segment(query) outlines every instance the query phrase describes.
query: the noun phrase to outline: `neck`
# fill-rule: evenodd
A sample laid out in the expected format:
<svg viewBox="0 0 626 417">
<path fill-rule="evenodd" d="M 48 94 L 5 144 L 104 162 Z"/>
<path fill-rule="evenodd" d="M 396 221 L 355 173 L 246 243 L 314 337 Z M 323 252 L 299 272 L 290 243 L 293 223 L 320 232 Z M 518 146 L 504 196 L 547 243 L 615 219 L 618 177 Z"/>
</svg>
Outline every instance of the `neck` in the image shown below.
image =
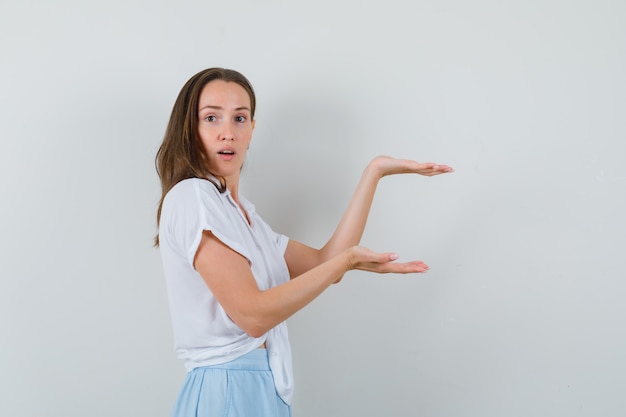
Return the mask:
<svg viewBox="0 0 626 417">
<path fill-rule="evenodd" d="M 235 201 L 239 204 L 238 188 L 236 187 L 227 186 L 228 190 L 229 190 L 230 194 L 234 201 Z"/>
<path fill-rule="evenodd" d="M 225 178 L 226 182 L 226 186 L 230 193 L 233 199 L 239 204 L 238 192 L 239 186 L 239 180 L 238 176 L 236 177 L 232 176 L 234 177 L 231 177 Z"/>
<path fill-rule="evenodd" d="M 251 221 L 248 213 L 242 205 L 239 199 L 238 192 L 238 181 L 234 181 L 230 182 L 227 179 L 227 188 L 230 194 L 230 196 L 235 202 L 239 207 L 249 225 L 251 225 Z"/>
</svg>

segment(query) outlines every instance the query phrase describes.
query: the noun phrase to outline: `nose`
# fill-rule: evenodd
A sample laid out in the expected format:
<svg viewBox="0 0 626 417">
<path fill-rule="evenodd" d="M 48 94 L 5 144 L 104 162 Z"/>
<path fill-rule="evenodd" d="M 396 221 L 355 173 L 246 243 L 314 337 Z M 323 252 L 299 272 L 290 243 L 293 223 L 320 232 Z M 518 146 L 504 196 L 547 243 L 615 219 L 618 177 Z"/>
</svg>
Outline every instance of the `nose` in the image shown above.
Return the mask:
<svg viewBox="0 0 626 417">
<path fill-rule="evenodd" d="M 225 126 L 223 130 L 220 135 L 220 139 L 223 141 L 230 140 L 230 141 L 234 140 L 234 136 L 230 126 Z"/>
</svg>

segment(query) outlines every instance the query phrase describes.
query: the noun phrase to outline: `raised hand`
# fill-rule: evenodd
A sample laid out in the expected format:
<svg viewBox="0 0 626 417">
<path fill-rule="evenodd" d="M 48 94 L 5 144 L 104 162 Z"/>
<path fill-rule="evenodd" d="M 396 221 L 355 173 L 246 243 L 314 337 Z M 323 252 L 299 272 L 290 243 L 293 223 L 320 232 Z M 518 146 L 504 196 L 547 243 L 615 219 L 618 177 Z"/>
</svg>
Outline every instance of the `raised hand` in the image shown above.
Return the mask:
<svg viewBox="0 0 626 417">
<path fill-rule="evenodd" d="M 380 177 L 397 174 L 412 173 L 427 176 L 432 176 L 452 172 L 454 171 L 452 167 L 446 165 L 429 162 L 425 162 L 421 163 L 416 161 L 404 159 L 399 159 L 383 155 L 375 158 L 371 161 L 367 168 L 372 170 Z"/>
</svg>

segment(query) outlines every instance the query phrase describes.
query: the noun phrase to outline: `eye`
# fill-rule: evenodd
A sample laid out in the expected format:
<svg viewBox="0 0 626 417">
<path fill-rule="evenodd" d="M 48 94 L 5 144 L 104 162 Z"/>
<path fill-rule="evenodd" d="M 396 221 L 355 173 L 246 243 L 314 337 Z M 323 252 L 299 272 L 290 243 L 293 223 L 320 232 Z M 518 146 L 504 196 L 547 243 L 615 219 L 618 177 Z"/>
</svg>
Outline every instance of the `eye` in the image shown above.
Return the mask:
<svg viewBox="0 0 626 417">
<path fill-rule="evenodd" d="M 236 116 L 235 119 L 238 122 L 242 123 L 246 121 L 246 117 L 241 115 L 240 116 Z"/>
<path fill-rule="evenodd" d="M 215 115 L 209 115 L 204 118 L 205 121 L 210 122 L 215 122 L 217 119 Z"/>
</svg>

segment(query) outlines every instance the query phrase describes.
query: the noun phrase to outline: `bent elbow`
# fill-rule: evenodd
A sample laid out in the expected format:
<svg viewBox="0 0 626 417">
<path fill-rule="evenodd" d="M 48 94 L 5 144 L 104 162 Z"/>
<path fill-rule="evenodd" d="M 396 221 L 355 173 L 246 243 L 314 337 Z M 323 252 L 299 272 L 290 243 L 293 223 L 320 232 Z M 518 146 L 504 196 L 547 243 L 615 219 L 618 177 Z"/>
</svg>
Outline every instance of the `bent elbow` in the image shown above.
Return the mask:
<svg viewBox="0 0 626 417">
<path fill-rule="evenodd" d="M 247 303 L 232 316 L 231 317 L 240 328 L 249 336 L 255 338 L 259 338 L 264 336 L 269 331 L 279 323 L 271 307 L 267 307 L 266 303 L 252 301 Z"/>
<path fill-rule="evenodd" d="M 249 336 L 255 338 L 259 338 L 265 335 L 270 329 L 270 328 L 257 319 L 254 318 L 249 320 L 242 320 L 242 322 L 238 324 L 241 329 Z"/>
<path fill-rule="evenodd" d="M 257 328 L 252 328 L 254 329 L 244 330 L 246 333 L 246 334 L 253 338 L 261 338 L 267 331 Z"/>
</svg>

